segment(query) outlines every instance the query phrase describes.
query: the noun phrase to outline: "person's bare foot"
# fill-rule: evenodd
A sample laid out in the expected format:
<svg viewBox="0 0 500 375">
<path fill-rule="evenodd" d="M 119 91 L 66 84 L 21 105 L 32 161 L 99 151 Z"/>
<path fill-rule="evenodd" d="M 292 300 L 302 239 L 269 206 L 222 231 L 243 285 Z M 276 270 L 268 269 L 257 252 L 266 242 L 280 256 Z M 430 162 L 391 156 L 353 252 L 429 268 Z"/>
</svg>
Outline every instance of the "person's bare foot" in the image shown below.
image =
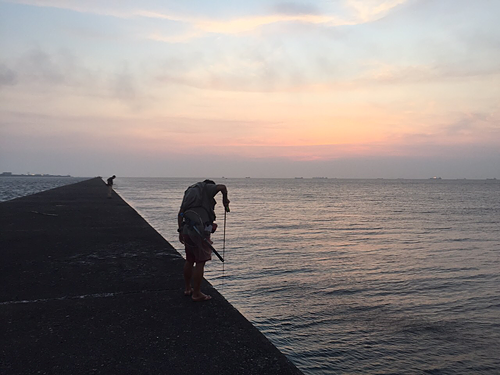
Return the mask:
<svg viewBox="0 0 500 375">
<path fill-rule="evenodd" d="M 202 293 L 200 293 L 200 295 L 196 297 L 193 294 L 192 299 L 195 302 L 207 301 L 211 299 L 212 297 L 210 295 L 206 295 Z"/>
</svg>

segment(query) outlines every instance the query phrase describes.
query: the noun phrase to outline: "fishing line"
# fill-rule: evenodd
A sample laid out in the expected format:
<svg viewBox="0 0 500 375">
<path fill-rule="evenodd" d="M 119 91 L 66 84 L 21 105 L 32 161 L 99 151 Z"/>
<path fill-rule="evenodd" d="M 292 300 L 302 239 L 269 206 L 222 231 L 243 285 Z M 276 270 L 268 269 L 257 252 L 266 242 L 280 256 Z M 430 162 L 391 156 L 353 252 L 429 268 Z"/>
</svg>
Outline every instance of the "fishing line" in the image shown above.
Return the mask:
<svg viewBox="0 0 500 375">
<path fill-rule="evenodd" d="M 225 248 L 226 230 L 226 219 L 227 209 L 225 209 L 224 212 L 224 221 L 223 240 L 223 259 L 225 256 Z M 222 276 L 222 287 L 224 287 L 225 271 L 225 266 L 223 261 L 222 267 L 223 265 Z"/>
</svg>

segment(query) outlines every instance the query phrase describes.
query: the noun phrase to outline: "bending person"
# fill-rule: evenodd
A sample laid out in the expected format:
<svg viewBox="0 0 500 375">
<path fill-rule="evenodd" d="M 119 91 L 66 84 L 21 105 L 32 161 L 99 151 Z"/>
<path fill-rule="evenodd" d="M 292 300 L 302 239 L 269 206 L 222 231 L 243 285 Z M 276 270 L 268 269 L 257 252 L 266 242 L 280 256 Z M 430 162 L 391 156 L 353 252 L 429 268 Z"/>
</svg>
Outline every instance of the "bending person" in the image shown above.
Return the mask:
<svg viewBox="0 0 500 375">
<path fill-rule="evenodd" d="M 203 301 L 210 300 L 212 297 L 201 292 L 201 285 L 203 278 L 205 262 L 211 260 L 212 250 L 209 243 L 212 243 L 209 236 L 217 229 L 217 224 L 214 222 L 216 218 L 214 209 L 216 204 L 214 197 L 221 191 L 223 198 L 223 204 L 226 210 L 229 211 L 229 202 L 227 189 L 225 185 L 217 184 L 213 181 L 209 180 L 197 183 L 189 187 L 185 192 L 178 215 L 178 223 L 179 241 L 185 246 L 186 258 L 183 272 L 185 284 L 185 289 L 184 294 L 191 297 L 193 301 Z"/>
</svg>

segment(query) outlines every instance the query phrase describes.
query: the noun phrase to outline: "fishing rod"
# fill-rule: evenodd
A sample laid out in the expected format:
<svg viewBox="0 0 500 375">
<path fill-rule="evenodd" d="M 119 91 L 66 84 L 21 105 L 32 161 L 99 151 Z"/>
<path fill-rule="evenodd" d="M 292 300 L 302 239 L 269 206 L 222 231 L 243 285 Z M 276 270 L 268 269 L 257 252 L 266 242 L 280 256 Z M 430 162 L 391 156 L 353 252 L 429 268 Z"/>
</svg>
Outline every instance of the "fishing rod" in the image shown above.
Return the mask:
<svg viewBox="0 0 500 375">
<path fill-rule="evenodd" d="M 216 256 L 220 259 L 220 261 L 224 263 L 224 259 L 216 250 L 212 245 L 200 232 L 196 225 L 193 225 L 192 227 L 195 231 L 201 238 L 211 249 Z"/>
<path fill-rule="evenodd" d="M 219 258 L 222 263 L 224 263 L 224 259 L 217 251 L 212 245 L 210 241 L 202 234 L 197 226 L 194 222 L 194 221 L 186 217 L 186 213 L 190 212 L 196 215 L 201 223 L 203 223 L 203 221 L 199 214 L 193 210 L 189 210 L 183 213 L 183 214 L 185 221 L 191 229 L 192 228 L 199 236 L 211 249 L 215 255 Z M 226 206 L 224 211 L 225 215 L 224 220 L 224 232 L 223 249 L 223 253 L 224 255 L 225 247 L 225 237 L 226 217 L 226 213 L 230 211 L 229 206 Z"/>
</svg>

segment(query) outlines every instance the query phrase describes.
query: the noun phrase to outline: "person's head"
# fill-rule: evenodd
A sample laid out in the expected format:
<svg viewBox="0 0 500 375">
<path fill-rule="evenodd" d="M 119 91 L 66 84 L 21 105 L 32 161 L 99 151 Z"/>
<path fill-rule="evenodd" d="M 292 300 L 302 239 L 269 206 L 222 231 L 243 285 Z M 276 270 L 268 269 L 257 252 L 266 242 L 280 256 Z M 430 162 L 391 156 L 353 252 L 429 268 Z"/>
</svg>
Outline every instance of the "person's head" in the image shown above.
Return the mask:
<svg viewBox="0 0 500 375">
<path fill-rule="evenodd" d="M 216 184 L 213 180 L 207 179 L 203 181 L 204 183 L 209 184 L 214 184 L 214 185 Z"/>
<path fill-rule="evenodd" d="M 113 179 L 117 177 L 114 175 L 111 177 Z"/>
</svg>

